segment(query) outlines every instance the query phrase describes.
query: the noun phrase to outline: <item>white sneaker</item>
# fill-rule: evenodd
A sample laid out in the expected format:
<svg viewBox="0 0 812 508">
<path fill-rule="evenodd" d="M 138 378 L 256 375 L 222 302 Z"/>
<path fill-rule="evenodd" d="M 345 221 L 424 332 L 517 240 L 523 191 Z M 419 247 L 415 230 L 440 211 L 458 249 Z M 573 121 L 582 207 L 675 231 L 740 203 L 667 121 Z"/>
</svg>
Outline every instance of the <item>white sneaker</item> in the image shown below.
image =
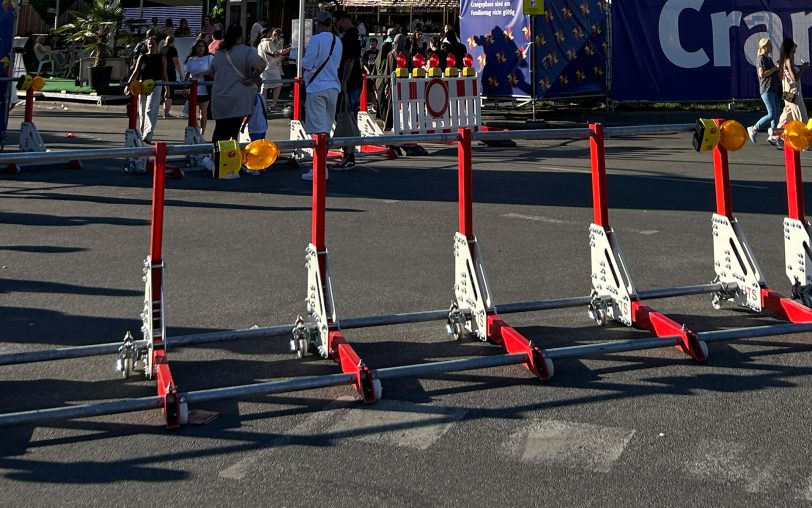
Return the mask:
<svg viewBox="0 0 812 508">
<path fill-rule="evenodd" d="M 747 127 L 747 131 L 749 138 L 754 144 L 757 143 L 757 132 L 754 125 L 749 127 Z"/>
<path fill-rule="evenodd" d="M 312 181 L 313 179 L 313 174 L 312 170 L 308 171 L 308 172 L 301 175 L 301 179 L 307 181 Z M 329 180 L 329 172 L 325 172 L 325 180 Z"/>
</svg>

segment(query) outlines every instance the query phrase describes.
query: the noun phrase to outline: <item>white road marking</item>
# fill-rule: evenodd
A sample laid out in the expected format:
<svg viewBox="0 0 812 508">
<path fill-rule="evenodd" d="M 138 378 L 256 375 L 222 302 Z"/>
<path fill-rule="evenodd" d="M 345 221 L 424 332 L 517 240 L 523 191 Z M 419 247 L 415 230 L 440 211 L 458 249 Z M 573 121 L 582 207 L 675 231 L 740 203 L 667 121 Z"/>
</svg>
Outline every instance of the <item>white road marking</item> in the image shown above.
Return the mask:
<svg viewBox="0 0 812 508">
<path fill-rule="evenodd" d="M 382 399 L 373 406 L 348 410 L 346 416 L 330 429 L 330 433 L 347 434 L 353 438 L 366 442 L 425 450 L 436 442 L 459 420 L 466 414 L 467 410 L 451 408 L 441 408 L 419 405 L 405 402 Z"/>
<path fill-rule="evenodd" d="M 762 461 L 756 462 L 753 458 L 751 446 L 746 443 L 718 440 L 702 440 L 694 449 L 695 457 L 686 464 L 687 470 L 695 476 L 708 480 L 717 482 L 721 481 L 741 484 L 747 493 L 765 493 L 772 487 L 777 487 L 775 477 L 774 466 Z"/>
<path fill-rule="evenodd" d="M 507 214 L 503 214 L 502 217 L 509 218 L 513 218 L 547 223 L 554 224 L 575 225 L 581 224 L 581 222 L 559 219 L 542 216 L 537 216 L 512 213 Z M 622 231 L 644 235 L 652 235 L 658 233 L 658 230 L 642 230 L 631 228 L 620 228 L 620 231 Z"/>
<path fill-rule="evenodd" d="M 243 459 L 223 470 L 218 473 L 218 477 L 235 480 L 240 480 L 248 474 L 252 465 L 259 460 L 260 456 L 257 454 L 249 455 Z"/>
<path fill-rule="evenodd" d="M 381 201 L 384 203 L 388 204 L 399 203 L 400 201 L 401 200 L 389 199 L 382 199 Z"/>
<path fill-rule="evenodd" d="M 554 464 L 572 468 L 583 468 L 602 473 L 609 472 L 611 468 L 620 457 L 635 433 L 634 429 L 601 426 L 583 423 L 549 420 L 536 420 L 523 426 L 521 430 L 511 435 L 505 446 L 511 455 L 522 462 L 534 464 Z"/>
</svg>

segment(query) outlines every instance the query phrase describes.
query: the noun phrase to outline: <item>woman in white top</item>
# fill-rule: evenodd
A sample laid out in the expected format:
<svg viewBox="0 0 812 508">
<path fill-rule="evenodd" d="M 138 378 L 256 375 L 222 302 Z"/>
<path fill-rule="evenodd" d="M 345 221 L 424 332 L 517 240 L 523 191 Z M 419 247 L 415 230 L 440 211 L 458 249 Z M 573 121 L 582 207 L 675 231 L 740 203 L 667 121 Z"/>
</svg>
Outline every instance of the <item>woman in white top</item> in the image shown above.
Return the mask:
<svg viewBox="0 0 812 508">
<path fill-rule="evenodd" d="M 207 120 L 207 112 L 210 99 L 208 89 L 203 83 L 211 73 L 211 67 L 212 55 L 209 54 L 208 45 L 203 39 L 197 39 L 190 49 L 185 61 L 184 70 L 185 79 L 189 79 L 198 82 L 197 87 L 198 121 L 198 125 L 202 134 L 205 135 Z M 195 112 L 190 112 L 190 114 L 195 114 Z"/>
<path fill-rule="evenodd" d="M 257 50 L 260 57 L 266 63 L 266 67 L 261 76 L 263 82 L 261 88 L 261 94 L 267 98 L 267 90 L 272 90 L 272 100 L 271 111 L 276 109 L 282 86 L 282 82 L 270 83 L 266 83 L 267 80 L 282 80 L 281 64 L 283 57 L 290 53 L 291 48 L 284 48 L 284 39 L 280 28 L 276 28 L 271 31 L 267 30 L 263 31 Z"/>
<path fill-rule="evenodd" d="M 806 124 L 808 120 L 808 116 L 807 111 L 801 91 L 801 84 L 800 80 L 801 76 L 809 67 L 809 63 L 804 62 L 799 66 L 794 63 L 794 58 L 797 48 L 797 46 L 791 38 L 785 38 L 781 46 L 779 66 L 783 73 L 782 86 L 784 102 L 784 107 L 779 120 L 778 125 L 781 129 L 788 122 L 792 120 L 798 120 Z M 790 102 L 789 98 L 793 98 Z"/>
</svg>

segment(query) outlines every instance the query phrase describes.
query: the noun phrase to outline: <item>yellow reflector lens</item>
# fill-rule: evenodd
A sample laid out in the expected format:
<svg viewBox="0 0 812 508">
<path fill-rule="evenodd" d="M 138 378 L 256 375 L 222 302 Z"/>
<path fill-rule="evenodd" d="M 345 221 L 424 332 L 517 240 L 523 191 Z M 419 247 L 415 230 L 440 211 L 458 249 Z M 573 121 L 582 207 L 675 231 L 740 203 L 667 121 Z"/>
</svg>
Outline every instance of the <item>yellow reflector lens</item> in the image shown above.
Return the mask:
<svg viewBox="0 0 812 508">
<path fill-rule="evenodd" d="M 140 95 L 143 91 L 143 84 L 139 81 L 137 81 L 133 80 L 129 85 L 129 90 L 131 95 L 136 95 L 134 96 Z"/>
<path fill-rule="evenodd" d="M 155 81 L 151 79 L 147 79 L 149 80 L 145 80 L 142 82 L 143 88 L 142 93 L 145 94 L 151 94 L 155 87 Z"/>
<path fill-rule="evenodd" d="M 805 149 L 809 146 L 808 134 L 808 130 L 804 124 L 796 119 L 787 123 L 784 127 L 784 138 L 785 144 L 789 146 L 796 151 L 801 151 Z"/>
<path fill-rule="evenodd" d="M 734 120 L 727 120 L 720 126 L 720 144 L 729 151 L 737 151 L 743 147 L 748 137 L 746 130 L 742 124 Z"/>
<path fill-rule="evenodd" d="M 16 88 L 21 91 L 25 91 L 31 86 L 32 80 L 32 76 L 27 74 L 19 77 Z"/>
<path fill-rule="evenodd" d="M 45 79 L 41 76 L 36 76 L 34 77 L 33 77 L 31 86 L 35 91 L 39 91 L 43 89 L 45 85 Z"/>
<path fill-rule="evenodd" d="M 278 157 L 279 151 L 278 147 L 270 141 L 265 139 L 260 139 L 252 142 L 243 149 L 243 163 L 249 170 L 262 170 L 266 169 L 274 163 Z"/>
</svg>

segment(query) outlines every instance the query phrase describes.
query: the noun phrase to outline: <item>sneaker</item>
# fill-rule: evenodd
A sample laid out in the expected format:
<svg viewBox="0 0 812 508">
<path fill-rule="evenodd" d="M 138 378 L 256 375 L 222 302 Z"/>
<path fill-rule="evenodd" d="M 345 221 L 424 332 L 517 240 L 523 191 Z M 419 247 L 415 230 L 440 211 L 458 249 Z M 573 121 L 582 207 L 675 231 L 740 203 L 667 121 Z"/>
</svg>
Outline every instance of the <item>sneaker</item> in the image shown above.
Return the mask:
<svg viewBox="0 0 812 508">
<path fill-rule="evenodd" d="M 353 169 L 356 166 L 354 154 L 349 156 L 342 157 L 341 161 L 331 167 L 336 171 L 345 171 Z"/>
<path fill-rule="evenodd" d="M 777 137 L 773 138 L 768 138 L 768 142 L 777 149 L 779 150 L 783 150 L 783 140 L 780 138 Z"/>
<path fill-rule="evenodd" d="M 312 170 L 301 175 L 301 179 L 307 181 L 312 181 L 313 179 L 313 174 Z M 329 171 L 325 176 L 325 180 L 329 180 Z"/>
<path fill-rule="evenodd" d="M 749 138 L 754 144 L 757 143 L 757 132 L 754 126 L 747 127 L 747 131 Z"/>
</svg>

